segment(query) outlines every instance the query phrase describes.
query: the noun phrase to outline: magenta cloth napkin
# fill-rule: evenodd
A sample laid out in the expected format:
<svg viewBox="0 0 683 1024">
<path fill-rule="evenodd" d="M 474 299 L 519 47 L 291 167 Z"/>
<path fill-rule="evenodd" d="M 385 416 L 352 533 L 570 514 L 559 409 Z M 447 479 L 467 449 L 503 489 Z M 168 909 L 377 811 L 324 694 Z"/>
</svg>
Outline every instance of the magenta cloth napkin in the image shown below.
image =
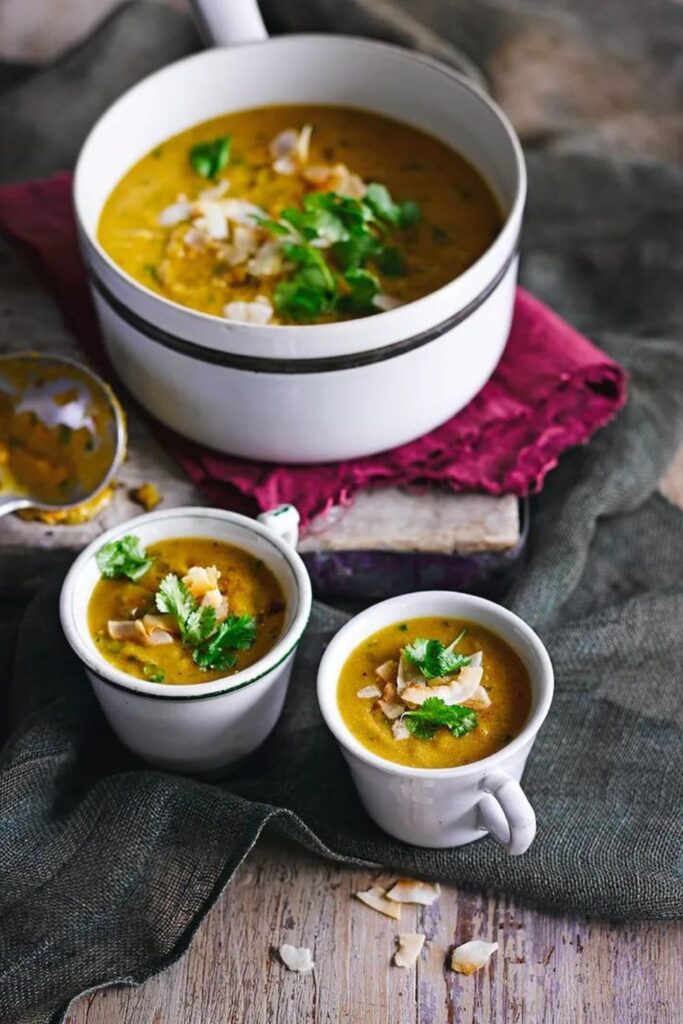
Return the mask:
<svg viewBox="0 0 683 1024">
<path fill-rule="evenodd" d="M 546 475 L 567 447 L 586 442 L 597 428 L 609 421 L 626 401 L 626 373 L 606 355 L 526 291 L 518 289 L 511 335 L 501 360 L 491 379 L 469 405 L 445 424 L 417 440 L 378 455 L 336 463 L 301 466 L 282 466 L 223 455 L 184 439 L 156 423 L 155 430 L 163 445 L 216 505 L 247 510 L 262 509 L 289 501 L 299 508 L 304 523 L 333 504 L 350 502 L 355 492 L 365 488 L 437 482 L 458 490 L 523 495 L 539 491 Z M 63 173 L 47 179 L 6 186 L 0 190 L 0 231 L 25 250 L 57 301 L 66 323 L 95 364 L 108 376 L 113 376 L 103 347 L 78 250 L 71 194 L 71 174 Z"/>
</svg>

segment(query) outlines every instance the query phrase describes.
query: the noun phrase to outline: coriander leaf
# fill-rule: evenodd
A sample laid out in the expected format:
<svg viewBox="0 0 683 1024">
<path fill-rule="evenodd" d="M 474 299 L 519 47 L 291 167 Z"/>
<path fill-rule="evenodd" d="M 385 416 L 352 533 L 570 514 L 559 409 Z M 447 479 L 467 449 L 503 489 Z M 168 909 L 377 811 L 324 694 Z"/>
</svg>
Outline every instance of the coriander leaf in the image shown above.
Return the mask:
<svg viewBox="0 0 683 1024">
<path fill-rule="evenodd" d="M 463 705 L 446 705 L 442 698 L 432 697 L 426 699 L 420 708 L 411 711 L 405 712 L 402 719 L 410 733 L 417 738 L 428 739 L 434 735 L 439 725 L 447 727 L 455 737 L 461 737 L 473 730 L 477 725 L 477 716 L 474 710 Z"/>
<path fill-rule="evenodd" d="M 287 236 L 291 235 L 291 229 L 288 224 L 284 224 L 280 221 L 258 215 L 251 215 L 258 225 L 272 234 L 279 236 Z"/>
<path fill-rule="evenodd" d="M 403 648 L 404 653 L 420 670 L 427 680 L 448 675 L 470 664 L 471 658 L 465 655 L 459 654 L 443 645 L 440 641 L 433 639 L 417 638 L 414 642 Z"/>
<path fill-rule="evenodd" d="M 304 320 L 313 319 L 333 309 L 337 286 L 335 278 L 319 249 L 304 244 L 289 244 L 284 247 L 284 255 L 287 260 L 298 265 L 300 269 L 290 278 L 278 282 L 274 294 L 275 306 L 278 312 L 295 320 Z"/>
<path fill-rule="evenodd" d="M 306 240 L 323 239 L 332 243 L 345 238 L 347 233 L 343 223 L 335 214 L 326 208 L 307 205 L 305 200 L 309 197 L 304 197 L 304 211 L 293 208 L 287 208 L 282 212 L 281 219 L 291 224 Z"/>
<path fill-rule="evenodd" d="M 331 248 L 332 256 L 340 269 L 347 270 L 353 267 L 360 267 L 368 260 L 374 257 L 376 253 L 382 251 L 377 239 L 370 232 L 354 235 L 346 239 L 335 242 Z"/>
<path fill-rule="evenodd" d="M 408 228 L 413 226 L 419 219 L 421 214 L 419 204 L 411 200 L 398 204 L 394 202 L 387 188 L 379 183 L 374 182 L 368 185 L 363 201 L 381 221 L 387 222 L 396 227 Z"/>
<path fill-rule="evenodd" d="M 205 669 L 212 669 L 220 671 L 232 668 L 236 662 L 236 655 L 232 652 L 250 648 L 256 640 L 256 622 L 253 616 L 247 615 L 237 616 L 231 615 L 221 624 L 213 635 L 194 649 L 193 658 L 196 664 Z"/>
<path fill-rule="evenodd" d="M 139 580 L 150 568 L 154 562 L 154 558 L 148 557 L 137 536 L 133 535 L 126 535 L 120 539 L 107 543 L 100 548 L 96 555 L 96 563 L 102 576 L 109 579 L 125 577 L 133 581 Z"/>
<path fill-rule="evenodd" d="M 388 190 L 384 185 L 374 182 L 368 185 L 363 201 L 379 219 L 390 223 L 397 227 L 400 223 L 401 217 L 400 207 L 394 203 Z"/>
<path fill-rule="evenodd" d="M 417 202 L 409 200 L 400 205 L 400 227 L 407 228 L 414 226 L 419 220 L 421 216 L 421 208 Z"/>
<path fill-rule="evenodd" d="M 376 275 L 365 269 L 352 266 L 344 275 L 344 281 L 348 287 L 348 293 L 342 296 L 338 302 L 338 307 L 345 311 L 359 313 L 373 311 L 373 300 L 380 290 L 380 283 Z"/>
<path fill-rule="evenodd" d="M 406 265 L 405 258 L 399 248 L 394 246 L 388 246 L 381 249 L 377 254 L 376 261 L 378 267 L 382 273 L 392 276 L 400 276 L 405 274 L 406 270 Z"/>
<path fill-rule="evenodd" d="M 211 607 L 200 608 L 196 600 L 181 579 L 173 573 L 169 573 L 162 580 L 155 596 L 156 607 L 160 612 L 172 615 L 178 624 L 182 640 L 192 645 L 196 645 L 209 636 L 216 627 L 215 610 Z"/>
<path fill-rule="evenodd" d="M 190 163 L 197 174 L 208 179 L 214 179 L 218 174 L 229 162 L 231 145 L 231 135 L 226 135 L 207 142 L 199 143 L 191 148 L 189 156 Z"/>
</svg>

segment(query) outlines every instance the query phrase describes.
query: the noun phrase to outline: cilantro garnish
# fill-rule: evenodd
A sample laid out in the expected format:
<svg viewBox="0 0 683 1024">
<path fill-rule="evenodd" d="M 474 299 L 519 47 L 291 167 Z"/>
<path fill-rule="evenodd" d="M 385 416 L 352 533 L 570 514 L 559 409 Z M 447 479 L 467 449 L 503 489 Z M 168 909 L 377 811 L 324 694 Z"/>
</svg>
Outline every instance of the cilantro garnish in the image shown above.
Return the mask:
<svg viewBox="0 0 683 1024">
<path fill-rule="evenodd" d="M 314 192 L 304 196 L 300 208 L 286 208 L 278 219 L 257 218 L 259 224 L 276 237 L 298 239 L 284 246 L 284 258 L 295 267 L 290 274 L 279 281 L 274 294 L 275 307 L 280 314 L 292 320 L 311 320 L 336 310 L 352 314 L 366 314 L 376 311 L 372 301 L 381 290 L 380 282 L 368 264 L 390 277 L 406 273 L 406 260 L 400 248 L 394 241 L 395 233 L 413 225 L 420 216 L 419 206 L 414 202 L 395 203 L 386 187 L 372 182 L 361 200 L 332 192 Z"/>
<path fill-rule="evenodd" d="M 182 640 L 194 646 L 209 636 L 214 630 L 216 626 L 215 610 L 211 607 L 201 608 L 182 580 L 176 574 L 170 573 L 162 579 L 155 597 L 156 606 L 160 612 L 172 615 L 178 624 Z"/>
<path fill-rule="evenodd" d="M 161 582 L 155 598 L 158 611 L 173 615 L 179 627 L 182 641 L 194 648 L 191 657 L 200 668 L 222 671 L 233 667 L 237 660 L 234 651 L 245 650 L 252 646 L 256 637 L 256 621 L 252 615 L 230 616 L 218 625 L 213 607 L 200 607 L 197 601 L 183 582 L 177 575 L 170 573 Z"/>
<path fill-rule="evenodd" d="M 96 563 L 102 576 L 111 579 L 125 577 L 135 582 L 141 578 L 150 568 L 154 561 L 153 557 L 148 557 L 138 538 L 134 535 L 126 535 L 118 540 L 109 542 L 101 547 L 96 555 Z"/>
<path fill-rule="evenodd" d="M 448 705 L 439 697 L 430 697 L 417 709 L 405 712 L 402 719 L 411 735 L 419 739 L 431 739 L 435 734 L 438 726 L 446 726 L 454 736 L 461 737 L 473 730 L 477 725 L 477 716 L 474 710 L 459 704 Z"/>
<path fill-rule="evenodd" d="M 454 649 L 462 638 L 464 631 L 447 648 L 439 641 L 435 639 L 418 638 L 412 643 L 403 648 L 404 653 L 414 665 L 418 667 L 426 680 L 445 676 L 469 665 L 471 660 L 470 656 L 459 654 Z"/>
<path fill-rule="evenodd" d="M 195 648 L 192 655 L 196 664 L 203 668 L 212 668 L 219 671 L 231 668 L 235 665 L 237 659 L 233 651 L 247 649 L 254 644 L 256 636 L 256 626 L 254 618 L 249 615 L 238 616 L 232 615 L 227 618 L 209 638 Z"/>
<path fill-rule="evenodd" d="M 197 174 L 210 180 L 215 179 L 218 174 L 229 163 L 231 144 L 231 135 L 226 135 L 207 142 L 198 143 L 191 148 L 189 156 L 190 163 Z"/>
<path fill-rule="evenodd" d="M 339 308 L 345 311 L 356 313 L 369 312 L 372 308 L 373 300 L 380 290 L 380 283 L 375 274 L 368 270 L 360 267 L 351 267 L 344 275 L 344 281 L 348 289 L 348 293 L 340 297 L 337 304 Z"/>
</svg>

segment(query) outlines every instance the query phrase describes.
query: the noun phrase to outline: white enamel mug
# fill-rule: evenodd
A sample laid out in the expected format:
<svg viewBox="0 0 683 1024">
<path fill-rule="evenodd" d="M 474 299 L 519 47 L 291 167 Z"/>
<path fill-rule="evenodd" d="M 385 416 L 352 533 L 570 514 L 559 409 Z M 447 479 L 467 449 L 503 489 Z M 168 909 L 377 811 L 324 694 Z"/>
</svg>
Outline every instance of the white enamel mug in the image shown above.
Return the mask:
<svg viewBox="0 0 683 1024">
<path fill-rule="evenodd" d="M 176 431 L 212 448 L 252 459 L 294 463 L 340 460 L 383 451 L 422 435 L 460 411 L 491 377 L 503 351 L 511 325 L 517 270 L 517 249 L 526 194 L 526 172 L 521 148 L 511 123 L 481 88 L 452 68 L 402 47 L 337 35 L 288 35 L 268 40 L 255 0 L 196 0 L 215 48 L 170 65 L 131 88 L 100 118 L 85 142 L 75 171 L 74 200 L 81 246 L 107 351 L 122 381 L 150 413 Z M 105 252 L 97 238 L 99 216 L 112 189 L 138 159 L 172 135 L 220 114 L 259 106 L 314 103 L 361 108 L 420 128 L 453 147 L 480 170 L 500 203 L 505 221 L 495 241 L 467 271 L 433 293 L 396 309 L 350 321 L 316 325 L 258 325 L 235 322 L 180 306 L 145 287 L 122 271 Z"/>
<path fill-rule="evenodd" d="M 527 757 L 550 707 L 554 684 L 553 669 L 546 649 L 532 629 L 516 615 L 489 600 L 456 592 L 428 591 L 398 596 L 368 608 L 345 625 L 331 641 L 320 664 L 317 683 L 319 705 L 325 721 L 338 742 L 362 802 L 369 814 L 384 831 L 404 842 L 420 847 L 443 848 L 466 844 L 489 834 L 513 855 L 525 853 L 536 834 L 535 814 L 520 784 Z M 530 717 L 519 735 L 494 755 L 464 766 L 441 769 L 414 768 L 390 762 L 368 751 L 345 726 L 337 704 L 337 686 L 341 668 L 353 650 L 377 630 L 397 622 L 425 616 L 445 616 L 475 621 L 503 638 L 519 654 L 529 673 L 532 695 Z"/>
<path fill-rule="evenodd" d="M 153 765 L 185 772 L 213 771 L 247 756 L 265 740 L 277 722 L 285 700 L 294 654 L 309 618 L 312 600 L 310 578 L 295 548 L 299 515 L 289 504 L 262 514 L 259 522 L 231 512 L 210 508 L 192 507 L 161 510 L 136 517 L 102 534 L 81 553 L 66 576 L 61 593 L 60 615 L 65 637 L 83 664 L 95 694 L 114 732 L 128 748 Z M 94 557 L 101 546 L 130 532 L 138 536 L 145 547 L 167 538 L 204 537 L 233 544 L 263 560 L 282 585 L 287 611 L 282 635 L 274 647 L 255 664 L 230 676 L 209 682 L 187 685 L 155 683 L 129 676 L 102 658 L 88 630 L 87 613 L 91 593 L 100 576 Z"/>
</svg>

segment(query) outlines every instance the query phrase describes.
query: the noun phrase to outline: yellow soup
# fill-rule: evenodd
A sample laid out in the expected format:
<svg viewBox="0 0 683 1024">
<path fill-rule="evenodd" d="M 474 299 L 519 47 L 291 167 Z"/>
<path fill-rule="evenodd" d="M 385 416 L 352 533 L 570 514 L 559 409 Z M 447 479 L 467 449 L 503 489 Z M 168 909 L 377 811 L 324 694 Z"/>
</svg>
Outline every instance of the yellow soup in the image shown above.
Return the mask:
<svg viewBox="0 0 683 1024">
<path fill-rule="evenodd" d="M 330 321 L 365 315 L 421 298 L 461 274 L 485 252 L 501 229 L 501 212 L 489 188 L 475 168 L 442 141 L 404 124 L 360 110 L 320 105 L 258 108 L 224 115 L 176 135 L 147 154 L 123 177 L 106 202 L 99 225 L 99 241 L 118 266 L 146 287 L 184 306 L 229 319 L 277 323 Z M 303 223 L 298 217 L 306 203 L 328 203 L 331 194 L 337 197 L 329 210 L 316 207 Z M 385 188 L 394 205 L 387 206 Z"/>
<path fill-rule="evenodd" d="M 205 682 L 231 675 L 252 665 L 268 653 L 278 640 L 283 630 L 285 615 L 285 601 L 280 584 L 267 566 L 248 552 L 226 543 L 204 538 L 177 538 L 162 541 L 149 547 L 145 553 L 154 560 L 148 571 L 136 582 L 124 578 L 100 578 L 93 591 L 88 612 L 90 633 L 101 655 L 119 670 L 141 679 L 172 684 L 189 684 Z M 202 668 L 193 660 L 193 644 L 182 642 L 172 624 L 172 616 L 160 616 L 154 600 L 162 581 L 169 573 L 183 579 L 193 567 L 209 567 L 217 578 L 217 587 L 231 616 L 252 616 L 254 620 L 254 638 L 252 646 L 234 651 L 235 665 L 220 671 Z M 121 640 L 112 635 L 112 623 L 119 626 L 132 621 L 146 622 L 149 615 L 155 616 L 162 632 L 167 628 L 173 632 L 173 642 L 150 645 L 145 637 Z"/>
<path fill-rule="evenodd" d="M 528 672 L 520 658 L 505 641 L 477 623 L 455 619 L 434 617 L 409 620 L 386 627 L 369 637 L 353 651 L 342 668 L 338 684 L 338 703 L 343 721 L 359 742 L 371 752 L 387 760 L 417 768 L 447 768 L 471 763 L 493 754 L 520 733 L 528 718 L 531 698 Z M 480 702 L 491 702 L 483 710 L 478 706 L 475 693 L 472 703 L 478 710 L 474 711 L 464 702 L 470 715 L 476 715 L 476 725 L 464 735 L 456 736 L 444 725 L 434 726 L 431 738 L 419 738 L 413 734 L 399 739 L 394 736 L 395 722 L 406 722 L 404 714 L 389 720 L 380 705 L 385 697 L 403 713 L 416 709 L 415 703 L 402 704 L 394 690 L 378 699 L 372 696 L 359 696 L 359 692 L 375 687 L 384 691 L 386 684 L 375 672 L 381 666 L 396 665 L 404 648 L 421 638 L 436 640 L 445 646 L 450 645 L 462 630 L 467 630 L 455 650 L 466 657 L 481 651 L 481 686 L 486 690 Z M 416 679 L 419 686 L 426 685 L 431 692 L 444 692 L 441 688 L 451 679 L 458 680 L 458 672 L 446 678 Z"/>
</svg>

